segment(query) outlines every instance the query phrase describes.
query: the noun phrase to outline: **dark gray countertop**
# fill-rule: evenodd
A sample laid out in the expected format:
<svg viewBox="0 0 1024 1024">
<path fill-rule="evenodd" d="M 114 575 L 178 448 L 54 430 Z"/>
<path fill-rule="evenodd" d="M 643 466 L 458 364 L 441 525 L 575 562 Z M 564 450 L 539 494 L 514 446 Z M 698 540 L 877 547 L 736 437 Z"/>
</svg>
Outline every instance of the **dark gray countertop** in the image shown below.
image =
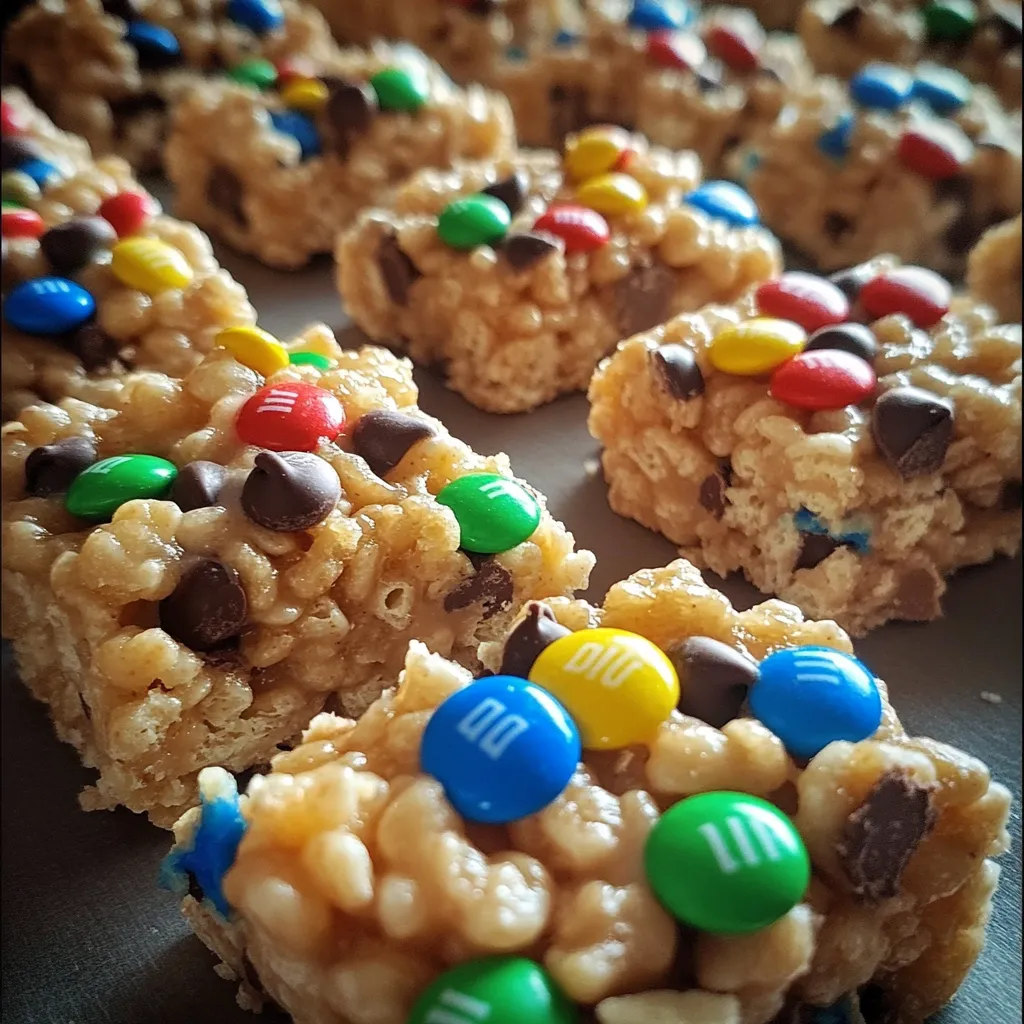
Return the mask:
<svg viewBox="0 0 1024 1024">
<path fill-rule="evenodd" d="M 27 696 L 5 649 L 2 694 L 2 850 L 3 922 L 2 1021 L 10 1024 L 241 1024 L 255 1019 L 234 1006 L 233 987 L 213 974 L 213 960 L 180 919 L 174 899 L 155 885 L 158 866 L 170 837 L 129 812 L 84 814 L 77 808 L 77 792 L 92 779 L 71 750 L 54 739 L 43 709 Z M 1021 658 L 1021 563 L 1019 558 L 967 571 L 955 578 L 946 599 L 946 619 L 927 625 L 888 625 L 857 645 L 859 655 L 887 682 L 900 715 L 911 730 L 953 743 L 983 757 L 1017 798 L 1012 820 L 1014 850 L 1002 860 L 1003 877 L 984 955 L 954 1004 L 936 1019 L 944 1024 L 1010 1024 L 1021 1019 L 1021 872 L 1020 868 Z M 588 596 L 598 601 L 610 584 L 637 569 L 664 564 L 676 554 L 666 541 L 609 511 L 601 475 L 588 475 L 583 465 L 598 453 L 585 428 L 586 403 L 581 395 L 561 401 L 528 416 L 498 417 L 479 412 L 443 388 L 429 373 L 417 371 L 423 407 L 481 453 L 507 451 L 517 472 L 548 495 L 550 508 L 599 559 Z M 281 275 L 226 254 L 224 263 L 248 289 L 264 327 L 284 338 L 317 317 L 336 327 L 343 322 L 326 260 L 297 275 Z M 739 580 L 721 585 L 737 605 L 750 606 L 759 595 Z M 983 690 L 1003 699 L 998 705 L 981 698 Z"/>
</svg>

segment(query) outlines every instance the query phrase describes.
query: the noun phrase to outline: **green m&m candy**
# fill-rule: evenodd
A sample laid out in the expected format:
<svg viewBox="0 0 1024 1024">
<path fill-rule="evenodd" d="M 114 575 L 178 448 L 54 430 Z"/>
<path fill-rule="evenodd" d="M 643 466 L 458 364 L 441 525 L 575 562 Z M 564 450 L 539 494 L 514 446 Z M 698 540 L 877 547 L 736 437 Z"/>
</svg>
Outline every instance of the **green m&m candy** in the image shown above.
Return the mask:
<svg viewBox="0 0 1024 1024">
<path fill-rule="evenodd" d="M 294 365 L 311 365 L 324 372 L 330 370 L 333 364 L 329 358 L 318 353 L 306 351 L 289 353 L 289 362 Z"/>
<path fill-rule="evenodd" d="M 464 963 L 444 973 L 421 994 L 408 1019 L 408 1024 L 547 1024 L 575 1024 L 578 1018 L 576 1008 L 557 987 L 547 971 L 537 963 L 520 957 L 496 956 Z"/>
<path fill-rule="evenodd" d="M 260 90 L 266 90 L 274 86 L 278 77 L 276 69 L 270 61 L 259 58 L 250 58 L 237 65 L 228 72 L 228 77 L 244 85 L 248 85 Z"/>
<path fill-rule="evenodd" d="M 371 76 L 369 83 L 375 92 L 380 109 L 384 111 L 413 113 L 424 106 L 428 97 L 428 86 L 425 76 L 420 72 L 399 68 L 387 68 Z"/>
<path fill-rule="evenodd" d="M 954 40 L 966 38 L 973 32 L 978 20 L 977 6 L 970 0 L 932 0 L 922 9 L 928 36 L 933 39 L 942 40 Z"/>
<path fill-rule="evenodd" d="M 160 498 L 168 491 L 178 472 L 174 464 L 162 458 L 143 454 L 128 454 L 104 459 L 86 468 L 72 482 L 66 494 L 65 503 L 67 510 L 76 517 L 97 522 L 108 521 L 121 505 L 133 499 Z"/>
<path fill-rule="evenodd" d="M 810 862 L 803 840 L 788 818 L 769 802 L 743 793 L 711 792 L 687 798 L 668 809 L 648 836 L 644 857 L 647 880 L 658 899 L 675 917 L 697 929 L 718 934 L 747 933 L 763 929 L 783 916 L 802 899 L 810 879 Z"/>
<path fill-rule="evenodd" d="M 471 250 L 477 246 L 499 242 L 507 233 L 511 220 L 511 215 L 507 206 L 495 197 L 481 193 L 454 200 L 439 215 L 437 229 L 438 235 L 445 244 L 457 250 Z"/>
<path fill-rule="evenodd" d="M 446 485 L 437 496 L 437 501 L 452 510 L 460 527 L 460 547 L 473 553 L 494 554 L 510 550 L 533 534 L 540 522 L 541 512 L 538 502 L 528 491 L 514 480 L 492 473 L 476 473 L 459 478 Z"/>
</svg>

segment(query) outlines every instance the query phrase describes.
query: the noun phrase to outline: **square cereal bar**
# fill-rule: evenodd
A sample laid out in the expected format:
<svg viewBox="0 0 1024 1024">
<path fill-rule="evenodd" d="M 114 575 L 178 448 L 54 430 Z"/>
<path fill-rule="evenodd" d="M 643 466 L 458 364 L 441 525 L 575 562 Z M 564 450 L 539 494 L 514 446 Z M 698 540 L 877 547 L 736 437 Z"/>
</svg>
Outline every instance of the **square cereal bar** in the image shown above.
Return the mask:
<svg viewBox="0 0 1024 1024">
<path fill-rule="evenodd" d="M 204 228 L 271 265 L 292 269 L 333 248 L 338 231 L 348 225 L 362 207 L 387 202 L 392 189 L 420 167 L 448 167 L 456 159 L 492 159 L 506 155 L 514 146 L 513 122 L 505 99 L 473 85 L 458 90 L 437 66 L 412 47 L 377 44 L 369 50 L 349 49 L 317 67 L 318 78 L 284 79 L 261 91 L 221 80 L 198 83 L 174 110 L 165 159 L 168 175 L 177 190 L 176 209 Z"/>
<path fill-rule="evenodd" d="M 711 307 L 626 341 L 598 370 L 590 387 L 590 432 L 604 445 L 603 462 L 613 509 L 663 533 L 694 559 L 722 575 L 739 570 L 762 591 L 779 595 L 812 616 L 832 618 L 859 635 L 890 619 L 925 620 L 939 617 L 946 576 L 960 567 L 1018 551 L 1021 534 L 1021 326 L 997 324 L 993 309 L 966 298 L 950 299 L 950 287 L 934 273 L 885 257 L 826 279 L 788 272 L 731 307 Z"/>
<path fill-rule="evenodd" d="M 196 932 L 241 983 L 242 1006 L 276 1002 L 296 1020 L 356 1024 L 437 1024 L 501 1018 L 543 1024 L 757 1024 L 820 1021 L 919 1024 L 949 1001 L 979 955 L 999 870 L 992 858 L 1006 851 L 1010 795 L 979 760 L 941 743 L 908 734 L 871 671 L 850 655 L 850 640 L 834 623 L 805 621 L 796 608 L 774 600 L 740 613 L 683 561 L 635 575 L 611 588 L 601 609 L 567 599 L 529 605 L 505 641 L 486 644 L 482 658 L 502 676 L 479 678 L 413 641 L 400 677 L 358 721 L 323 713 L 312 721 L 297 749 L 276 755 L 270 774 L 254 777 L 240 799 L 230 774 L 211 768 L 201 777 L 203 804 L 180 820 L 164 875 Z M 588 736 L 594 708 L 560 703 L 579 671 L 600 678 L 602 667 L 620 681 L 601 698 L 608 722 L 634 717 L 636 697 L 658 696 L 659 715 L 626 747 L 599 750 Z M 824 683 L 835 684 L 843 709 L 824 729 L 813 714 Z"/>
<path fill-rule="evenodd" d="M 375 340 L 401 343 L 417 363 L 442 363 L 450 386 L 478 407 L 495 412 L 521 412 L 586 386 L 595 364 L 618 340 L 707 301 L 727 301 L 779 270 L 780 254 L 775 238 L 758 225 L 756 208 L 744 192 L 725 182 L 700 183 L 700 165 L 693 153 L 671 154 L 619 129 L 596 128 L 569 139 L 566 157 L 547 151 L 523 152 L 502 160 L 459 164 L 450 172 L 426 170 L 414 175 L 396 194 L 389 209 L 366 210 L 338 242 L 337 279 L 343 302 L 356 324 Z"/>
<path fill-rule="evenodd" d="M 82 799 L 87 808 L 130 807 L 167 826 L 194 798 L 197 773 L 211 763 L 241 770 L 265 761 L 327 703 L 358 713 L 395 677 L 412 636 L 471 666 L 480 641 L 499 635 L 524 599 L 567 594 L 585 586 L 593 560 L 544 509 L 542 496 L 512 479 L 506 456 L 480 457 L 417 408 L 410 364 L 376 348 L 342 352 L 327 328 L 315 325 L 287 347 L 252 327 L 238 328 L 183 381 L 154 372 L 128 375 L 116 413 L 76 400 L 29 407 L 3 429 L 3 635 L 11 639 L 23 682 L 48 705 L 58 732 L 100 776 Z"/>
<path fill-rule="evenodd" d="M 2 389 L 3 417 L 8 420 L 26 405 L 39 400 L 54 401 L 69 396 L 106 408 L 118 404 L 123 374 L 132 368 L 183 376 L 211 346 L 217 333 L 226 327 L 254 323 L 256 317 L 243 289 L 220 267 L 205 236 L 195 226 L 161 215 L 159 205 L 138 183 L 127 164 L 119 156 L 92 160 L 84 141 L 59 131 L 15 89 L 3 90 L 4 187 Z"/>
<path fill-rule="evenodd" d="M 1021 321 L 1022 303 L 1022 218 L 1020 214 L 1012 220 L 990 228 L 968 255 L 967 286 L 973 296 L 992 305 L 1004 322 L 1015 323 Z"/>
</svg>

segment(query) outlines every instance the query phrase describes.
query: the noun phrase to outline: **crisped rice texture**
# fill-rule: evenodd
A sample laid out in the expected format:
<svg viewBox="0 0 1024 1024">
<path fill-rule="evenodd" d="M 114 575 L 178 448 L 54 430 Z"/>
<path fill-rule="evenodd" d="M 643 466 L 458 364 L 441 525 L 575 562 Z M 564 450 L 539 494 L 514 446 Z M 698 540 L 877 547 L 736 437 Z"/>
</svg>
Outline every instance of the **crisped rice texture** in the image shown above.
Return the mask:
<svg viewBox="0 0 1024 1024">
<path fill-rule="evenodd" d="M 1022 279 L 1021 253 L 1022 241 L 1022 218 L 1018 215 L 1015 219 L 992 228 L 986 232 L 970 254 L 968 261 L 967 284 L 971 294 L 994 307 L 1004 323 L 1017 323 L 1021 321 L 1022 301 L 1021 287 Z"/>
<path fill-rule="evenodd" d="M 372 409 L 401 409 L 425 420 L 433 429 L 383 481 L 352 451 L 348 434 L 318 449 L 342 480 L 343 498 L 321 523 L 305 531 L 282 533 L 260 528 L 240 511 L 236 493 L 256 454 L 237 440 L 234 424 L 238 409 L 263 380 L 219 349 L 182 381 L 156 372 L 126 376 L 117 413 L 75 400 L 30 407 L 3 431 L 3 634 L 12 640 L 23 680 L 49 706 L 61 738 L 74 744 L 100 777 L 84 796 L 86 807 L 128 806 L 168 825 L 193 798 L 196 773 L 206 764 L 225 764 L 237 771 L 264 761 L 334 695 L 349 714 L 359 712 L 396 676 L 411 636 L 471 666 L 480 641 L 499 634 L 522 599 L 570 593 L 585 586 L 594 557 L 574 550 L 572 537 L 544 511 L 539 527 L 527 540 L 493 559 L 509 579 L 510 604 L 488 606 L 480 597 L 445 607 L 450 592 L 477 572 L 459 546 L 459 528 L 452 512 L 432 498 L 451 479 L 477 470 L 510 474 L 506 456 L 480 457 L 418 411 L 410 364 L 376 348 L 342 352 L 327 327 L 313 326 L 290 346 L 322 353 L 337 362 L 329 372 L 294 364 L 271 377 L 271 383 L 299 380 L 319 383 L 340 399 L 350 424 Z M 108 523 L 87 529 L 65 511 L 62 499 L 24 496 L 24 462 L 31 449 L 64 437 L 95 436 L 101 456 L 137 451 L 167 457 L 179 465 L 203 458 L 230 467 L 224 505 L 182 512 L 173 501 L 129 500 Z M 214 558 L 237 571 L 248 599 L 247 627 L 236 652 L 203 657 L 159 628 L 158 606 L 198 556 Z"/>
<path fill-rule="evenodd" d="M 397 689 L 388 690 L 358 722 L 324 714 L 313 720 L 299 748 L 276 756 L 271 774 L 252 779 L 242 803 L 248 829 L 223 888 L 238 917 L 229 926 L 189 896 L 183 906 L 198 933 L 243 981 L 243 998 L 251 1005 L 265 994 L 303 1024 L 404 1024 L 415 997 L 439 971 L 464 960 L 490 954 L 522 954 L 541 961 L 570 999 L 595 1008 L 601 1024 L 649 1024 L 661 1020 L 698 1024 L 766 1024 L 788 1003 L 826 1005 L 872 981 L 882 986 L 896 1024 L 918 1024 L 948 1001 L 979 953 L 998 870 L 988 858 L 1006 850 L 1009 795 L 980 762 L 939 742 L 908 736 L 886 700 L 879 732 L 860 743 L 833 742 L 804 767 L 789 759 L 778 737 L 753 718 L 736 718 L 720 730 L 674 711 L 649 744 L 618 752 L 588 753 L 564 792 L 541 812 L 506 826 L 469 825 L 452 810 L 439 783 L 419 771 L 420 738 L 435 706 L 471 680 L 470 673 L 413 642 Z M 774 801 L 793 817 L 812 858 L 814 875 L 804 901 L 763 931 L 727 938 L 680 929 L 647 887 L 641 860 L 645 839 L 662 811 L 685 796 L 712 790 L 739 790 Z M 739 613 L 686 562 L 643 571 L 612 587 L 602 609 L 564 599 L 548 602 L 558 619 L 573 630 L 598 625 L 637 631 L 664 648 L 693 635 L 711 636 L 760 658 L 783 647 L 815 643 L 850 651 L 850 640 L 834 623 L 805 621 L 795 607 L 774 600 Z M 895 771 L 932 789 L 937 826 L 915 849 L 895 897 L 868 904 L 856 898 L 837 854 L 845 823 L 884 773 Z M 198 820 L 192 811 L 175 826 L 178 843 L 188 843 Z M 481 650 L 486 665 L 497 669 L 503 644 L 496 642 Z"/>
<path fill-rule="evenodd" d="M 279 97 L 228 83 L 211 81 L 197 85 L 175 109 L 165 157 L 167 172 L 177 191 L 176 210 L 208 230 L 271 265 L 287 268 L 301 266 L 315 254 L 332 250 L 337 235 L 364 207 L 387 202 L 394 187 L 422 167 L 447 167 L 456 159 L 484 159 L 506 155 L 514 146 L 514 129 L 506 100 L 475 85 L 457 90 L 437 67 L 418 54 L 378 43 L 368 50 L 348 49 L 318 67 L 319 74 L 363 82 L 380 69 L 411 63 L 424 70 L 430 93 L 425 106 L 413 113 L 384 113 L 374 117 L 368 129 L 340 151 L 332 149 L 330 127 L 325 112 L 318 118 L 324 154 L 302 161 L 297 140 L 272 128 L 268 112 L 284 109 Z M 230 182 L 231 202 L 218 201 L 217 182 Z"/>
<path fill-rule="evenodd" d="M 717 330 L 754 315 L 752 299 L 731 307 L 710 307 L 625 342 L 598 370 L 590 387 L 589 431 L 604 445 L 603 462 L 612 508 L 664 534 L 697 562 L 723 575 L 740 569 L 757 588 L 797 604 L 810 616 L 834 618 L 856 635 L 889 620 L 938 618 L 945 576 L 958 568 L 1018 551 L 1021 533 L 1019 498 L 1021 451 L 1021 327 L 996 324 L 992 309 L 963 300 L 930 332 L 917 331 L 903 316 L 891 316 L 872 325 L 880 345 L 875 365 L 881 391 L 907 383 L 952 399 L 955 407 L 954 434 L 940 471 L 903 481 L 875 447 L 869 404 L 819 412 L 802 411 L 770 397 L 765 377 L 739 377 L 714 370 L 706 352 Z M 651 357 L 661 345 L 676 343 L 692 349 L 704 378 L 704 393 L 688 401 L 675 400 L 666 389 Z M 793 516 L 802 507 L 817 515 L 836 536 L 850 530 L 868 533 L 866 554 L 843 544 L 812 568 L 797 568 L 804 542 Z M 709 486 L 721 502 L 701 501 Z"/>
<path fill-rule="evenodd" d="M 584 388 L 598 360 L 619 340 L 678 311 L 694 309 L 706 301 L 731 301 L 752 283 L 773 276 L 781 264 L 775 237 L 760 227 L 732 228 L 679 201 L 699 183 L 699 163 L 692 153 L 673 154 L 634 137 L 629 173 L 645 186 L 650 203 L 642 213 L 608 218 L 612 239 L 594 252 L 566 255 L 561 248 L 520 271 L 514 270 L 498 249 L 482 245 L 466 253 L 449 248 L 437 235 L 437 215 L 450 201 L 521 171 L 528 181 L 528 199 L 512 221 L 511 232 L 526 231 L 554 199 L 571 199 L 575 188 L 564 180 L 560 157 L 550 152 L 523 153 L 506 160 L 460 164 L 450 172 L 427 170 L 414 175 L 396 194 L 390 209 L 366 211 L 339 240 L 337 280 L 344 304 L 357 325 L 374 339 L 402 342 L 416 363 L 443 364 L 449 385 L 479 408 L 504 413 L 528 410 L 566 392 Z M 408 293 L 395 297 L 381 268 L 381 258 L 396 247 L 412 265 Z M 661 295 L 652 321 L 650 305 L 641 309 L 636 292 L 641 283 L 652 280 Z"/>
</svg>

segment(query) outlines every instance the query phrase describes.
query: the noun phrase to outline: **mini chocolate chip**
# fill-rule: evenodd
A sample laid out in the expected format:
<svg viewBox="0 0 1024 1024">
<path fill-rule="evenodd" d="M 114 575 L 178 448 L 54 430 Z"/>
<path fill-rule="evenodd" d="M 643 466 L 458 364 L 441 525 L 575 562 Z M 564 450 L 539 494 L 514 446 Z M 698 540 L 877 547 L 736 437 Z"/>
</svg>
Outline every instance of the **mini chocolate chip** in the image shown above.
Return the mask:
<svg viewBox="0 0 1024 1024">
<path fill-rule="evenodd" d="M 872 430 L 876 445 L 889 464 L 905 480 L 937 471 L 941 468 L 953 434 L 954 410 L 951 402 L 931 392 L 912 386 L 904 386 L 891 389 L 879 397 L 872 412 Z"/>
<path fill-rule="evenodd" d="M 666 344 L 652 351 L 650 356 L 652 364 L 662 384 L 674 399 L 685 401 L 704 394 L 705 384 L 703 376 L 692 349 L 687 346 L 679 344 Z"/>
<path fill-rule="evenodd" d="M 112 248 L 117 242 L 116 232 L 108 221 L 99 216 L 86 216 L 74 218 L 49 229 L 40 237 L 39 246 L 52 271 L 59 276 L 71 276 L 96 259 L 99 254 Z"/>
<path fill-rule="evenodd" d="M 402 412 L 387 410 L 374 410 L 360 417 L 352 432 L 353 451 L 365 460 L 373 473 L 383 478 L 400 463 L 408 451 L 418 442 L 436 434 L 435 428 L 424 420 Z"/>
<path fill-rule="evenodd" d="M 697 718 L 716 728 L 720 728 L 738 716 L 750 688 L 758 678 L 759 668 L 754 660 L 727 644 L 706 636 L 693 636 L 665 652 L 678 672 L 681 693 L 678 708 L 683 714 Z"/>
<path fill-rule="evenodd" d="M 241 495 L 242 508 L 252 521 L 271 530 L 285 532 L 305 529 L 321 522 L 335 506 L 342 492 L 337 473 L 325 460 L 310 452 L 278 452 L 262 451 L 255 457 L 255 465 L 244 483 Z"/>
<path fill-rule="evenodd" d="M 198 460 L 187 464 L 179 471 L 168 494 L 168 500 L 174 501 L 182 512 L 208 507 L 217 506 L 219 496 L 228 472 L 222 465 L 207 460 Z"/>
<path fill-rule="evenodd" d="M 241 635 L 246 623 L 247 597 L 236 570 L 213 559 L 204 559 L 186 571 L 170 596 L 161 601 L 159 607 L 160 626 L 171 636 L 193 650 L 205 652 Z"/>
<path fill-rule="evenodd" d="M 77 356 L 86 370 L 91 372 L 106 368 L 119 359 L 120 348 L 117 341 L 109 335 L 95 322 L 88 322 L 62 339 L 64 345 Z"/>
<path fill-rule="evenodd" d="M 508 235 L 500 249 L 505 258 L 515 271 L 522 271 L 554 252 L 558 251 L 560 247 L 556 239 L 542 232 L 521 232 Z"/>
<path fill-rule="evenodd" d="M 503 566 L 492 558 L 481 566 L 473 576 L 458 583 L 444 598 L 444 609 L 449 612 L 465 608 L 478 602 L 483 602 L 482 620 L 486 620 L 511 605 L 514 595 L 514 586 L 511 573 Z"/>
<path fill-rule="evenodd" d="M 854 225 L 851 219 L 843 215 L 833 211 L 826 214 L 823 220 L 823 229 L 829 239 L 834 242 L 838 242 L 843 236 L 851 231 Z"/>
<path fill-rule="evenodd" d="M 899 580 L 896 593 L 896 604 L 901 618 L 908 621 L 931 621 L 941 616 L 941 596 L 945 588 L 942 578 L 936 570 L 930 567 L 916 567 L 905 572 Z"/>
<path fill-rule="evenodd" d="M 837 850 L 854 894 L 865 902 L 874 903 L 898 896 L 901 876 L 914 851 L 933 828 L 937 817 L 932 801 L 930 788 L 919 784 L 903 771 L 891 770 L 881 776 L 862 804 L 847 819 Z"/>
<path fill-rule="evenodd" d="M 819 565 L 841 546 L 840 542 L 826 534 L 801 534 L 801 547 L 798 553 L 794 567 L 796 569 L 812 569 Z"/>
<path fill-rule="evenodd" d="M 869 264 L 861 264 L 838 271 L 830 275 L 828 280 L 842 291 L 850 302 L 854 302 L 858 299 L 861 289 L 870 281 L 877 277 L 880 271 Z"/>
<path fill-rule="evenodd" d="M 381 237 L 377 251 L 377 261 L 386 289 L 391 300 L 397 304 L 404 306 L 407 302 L 411 286 L 421 275 L 408 255 L 402 251 L 394 232 L 389 232 Z"/>
<path fill-rule="evenodd" d="M 379 110 L 375 92 L 366 84 L 332 77 L 327 81 L 329 95 L 324 108 L 323 117 L 326 123 L 326 133 L 336 154 L 344 159 L 355 141 L 368 131 Z"/>
<path fill-rule="evenodd" d="M 836 325 L 823 327 L 813 333 L 805 346 L 805 351 L 825 349 L 842 351 L 855 355 L 871 365 L 877 356 L 877 339 L 873 331 L 868 327 L 857 323 L 849 322 Z"/>
<path fill-rule="evenodd" d="M 1005 511 L 1016 511 L 1022 507 L 1022 484 L 1021 480 L 1011 480 L 1004 483 L 1000 496 L 999 503 L 1000 510 Z"/>
<path fill-rule="evenodd" d="M 612 289 L 612 301 L 615 312 L 615 318 L 621 337 L 628 337 L 663 323 L 671 315 L 673 298 L 679 276 L 661 262 L 655 262 L 648 266 L 633 268 L 629 274 L 615 282 Z"/>
<path fill-rule="evenodd" d="M 243 205 L 244 188 L 242 181 L 232 170 L 221 164 L 215 164 L 207 177 L 206 186 L 206 197 L 210 205 L 228 215 L 240 228 L 248 227 L 248 218 Z"/>
<path fill-rule="evenodd" d="M 727 502 L 725 494 L 727 484 L 724 478 L 718 472 L 707 476 L 702 480 L 699 488 L 698 499 L 701 506 L 717 520 L 721 519 L 724 514 Z"/>
<path fill-rule="evenodd" d="M 829 27 L 838 29 L 849 34 L 855 33 L 858 29 L 863 18 L 864 12 L 859 2 L 852 2 L 839 9 L 832 17 L 829 23 Z"/>
<path fill-rule="evenodd" d="M 42 158 L 43 154 L 35 143 L 29 139 L 21 137 L 8 137 L 0 139 L 0 169 L 7 171 L 13 169 L 29 161 Z"/>
<path fill-rule="evenodd" d="M 97 460 L 97 454 L 94 442 L 90 439 L 82 437 L 69 437 L 34 449 L 27 457 L 24 467 L 26 492 L 32 496 L 45 497 L 65 492 L 77 475 Z"/>
<path fill-rule="evenodd" d="M 507 177 L 481 190 L 483 194 L 489 195 L 501 201 L 509 210 L 511 215 L 515 216 L 522 208 L 527 196 L 528 184 L 526 176 L 521 171 L 515 171 Z"/>
<path fill-rule="evenodd" d="M 525 616 L 510 633 L 506 639 L 499 674 L 527 678 L 534 663 L 544 649 L 557 640 L 570 634 L 570 630 L 557 621 L 552 611 L 541 602 L 531 601 L 527 607 Z"/>
<path fill-rule="evenodd" d="M 139 13 L 135 5 L 132 0 L 102 0 L 102 5 L 105 12 L 126 21 L 130 21 L 139 18 Z"/>
<path fill-rule="evenodd" d="M 564 86 L 559 84 L 551 87 L 549 91 L 550 123 L 551 133 L 556 145 L 560 145 L 566 136 L 586 126 L 590 120 L 587 114 L 587 90 L 581 86 Z"/>
</svg>

